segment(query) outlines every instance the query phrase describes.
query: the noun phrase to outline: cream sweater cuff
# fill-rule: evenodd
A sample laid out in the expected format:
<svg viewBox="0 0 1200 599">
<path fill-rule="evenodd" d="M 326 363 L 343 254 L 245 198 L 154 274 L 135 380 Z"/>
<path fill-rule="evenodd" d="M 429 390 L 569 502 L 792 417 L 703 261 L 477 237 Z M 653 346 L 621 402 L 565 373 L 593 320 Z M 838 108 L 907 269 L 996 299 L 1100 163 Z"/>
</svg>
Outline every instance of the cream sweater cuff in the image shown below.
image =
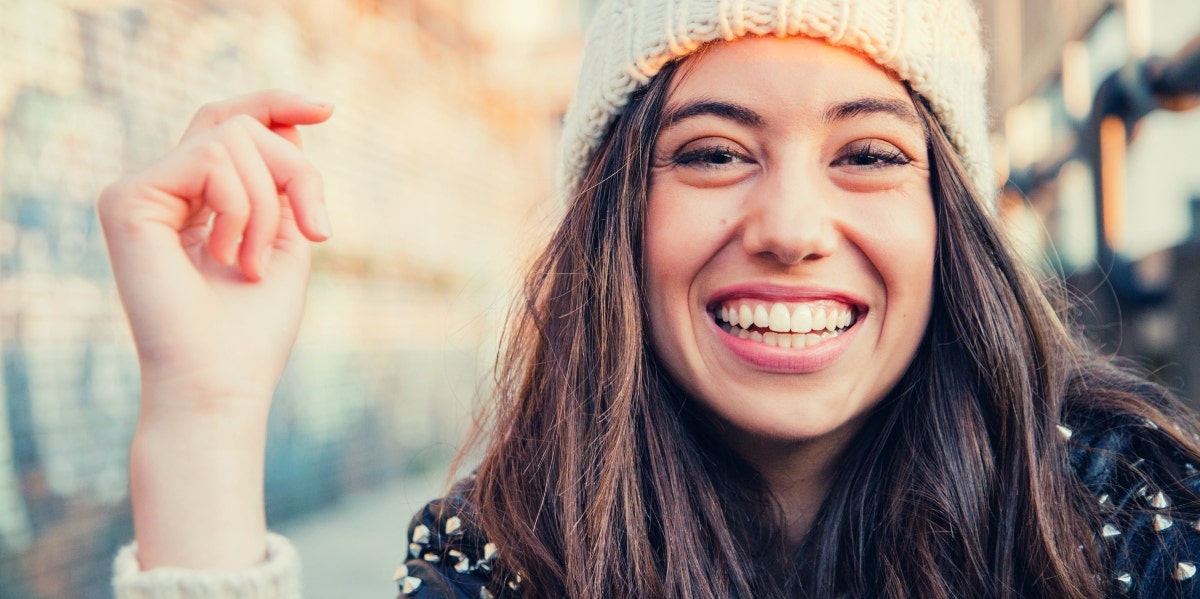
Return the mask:
<svg viewBox="0 0 1200 599">
<path fill-rule="evenodd" d="M 159 568 L 148 571 L 141 571 L 136 554 L 136 543 L 131 543 L 120 550 L 114 561 L 113 589 L 116 599 L 296 599 L 300 596 L 300 559 L 295 547 L 285 537 L 272 533 L 267 534 L 267 557 L 265 561 L 248 569 L 236 571 L 209 571 L 174 568 Z"/>
</svg>

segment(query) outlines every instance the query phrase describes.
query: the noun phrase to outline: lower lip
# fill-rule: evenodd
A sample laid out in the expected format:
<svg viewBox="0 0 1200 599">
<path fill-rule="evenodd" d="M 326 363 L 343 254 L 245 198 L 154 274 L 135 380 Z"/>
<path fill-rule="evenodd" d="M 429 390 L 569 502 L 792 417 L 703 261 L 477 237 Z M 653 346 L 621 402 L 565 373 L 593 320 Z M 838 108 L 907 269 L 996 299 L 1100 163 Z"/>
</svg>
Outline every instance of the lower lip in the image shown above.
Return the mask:
<svg viewBox="0 0 1200 599">
<path fill-rule="evenodd" d="M 783 348 L 770 346 L 760 342 L 740 338 L 723 331 L 713 319 L 709 318 L 710 326 L 720 340 L 732 353 L 743 361 L 758 369 L 771 372 L 790 374 L 801 374 L 817 372 L 824 369 L 841 357 L 849 348 L 866 314 L 862 314 L 856 320 L 855 324 L 835 337 L 826 340 L 816 345 L 802 348 Z"/>
</svg>

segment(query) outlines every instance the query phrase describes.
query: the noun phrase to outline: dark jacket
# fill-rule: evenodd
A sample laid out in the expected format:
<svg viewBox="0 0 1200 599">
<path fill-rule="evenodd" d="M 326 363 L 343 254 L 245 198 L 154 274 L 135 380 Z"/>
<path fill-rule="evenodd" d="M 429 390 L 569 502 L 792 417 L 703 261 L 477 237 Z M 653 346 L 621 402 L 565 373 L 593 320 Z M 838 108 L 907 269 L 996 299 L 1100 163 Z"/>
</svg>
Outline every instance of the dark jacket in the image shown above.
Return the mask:
<svg viewBox="0 0 1200 599">
<path fill-rule="evenodd" d="M 1167 483 L 1179 476 L 1194 493 L 1200 493 L 1200 479 L 1196 465 L 1158 444 L 1145 441 L 1136 428 L 1157 426 L 1148 422 L 1119 422 L 1109 421 L 1074 423 L 1059 428 L 1070 447 L 1070 462 L 1076 474 L 1096 499 L 1103 517 L 1095 538 L 1112 565 L 1109 572 L 1097 573 L 1112 582 L 1118 596 L 1140 599 L 1200 598 L 1200 505 L 1185 490 Z M 465 484 L 460 484 L 448 497 L 429 503 L 413 518 L 408 531 L 408 559 L 395 573 L 400 596 L 421 599 L 484 599 L 497 596 L 520 597 L 518 580 L 491 582 L 497 547 L 465 523 Z"/>
</svg>

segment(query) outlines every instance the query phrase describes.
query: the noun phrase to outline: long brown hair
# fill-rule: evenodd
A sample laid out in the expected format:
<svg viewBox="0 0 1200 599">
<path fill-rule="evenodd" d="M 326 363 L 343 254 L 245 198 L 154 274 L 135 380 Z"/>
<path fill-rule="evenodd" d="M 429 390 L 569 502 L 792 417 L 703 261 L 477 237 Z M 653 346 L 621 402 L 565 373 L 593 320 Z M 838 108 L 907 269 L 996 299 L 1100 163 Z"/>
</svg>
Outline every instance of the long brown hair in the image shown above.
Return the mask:
<svg viewBox="0 0 1200 599">
<path fill-rule="evenodd" d="M 648 344 L 641 284 L 643 230 L 652 152 L 677 63 L 671 63 L 634 97 L 604 138 L 550 243 L 532 267 L 497 364 L 496 394 L 473 440 L 486 448 L 469 493 L 473 521 L 501 550 L 491 589 L 497 595 L 519 580 L 522 597 L 597 599 L 651 597 L 698 599 L 780 597 L 1025 597 L 1098 598 L 1110 591 L 1110 581 L 1094 576 L 1107 566 L 1095 540 L 1099 522 L 1093 500 L 1068 465 L 1067 449 L 1056 427 L 1072 419 L 1114 415 L 1195 425 L 1170 396 L 1082 348 L 1047 297 L 1056 297 L 1013 255 L 985 206 L 971 191 L 957 154 L 922 98 L 912 95 L 927 128 L 938 236 L 933 313 L 925 337 L 903 379 L 871 414 L 845 453 L 844 466 L 797 554 L 786 549 L 779 508 L 762 478 L 711 434 L 715 424 L 669 379 Z M 1185 455 L 1200 455 L 1192 436 L 1166 426 L 1145 431 Z"/>
</svg>

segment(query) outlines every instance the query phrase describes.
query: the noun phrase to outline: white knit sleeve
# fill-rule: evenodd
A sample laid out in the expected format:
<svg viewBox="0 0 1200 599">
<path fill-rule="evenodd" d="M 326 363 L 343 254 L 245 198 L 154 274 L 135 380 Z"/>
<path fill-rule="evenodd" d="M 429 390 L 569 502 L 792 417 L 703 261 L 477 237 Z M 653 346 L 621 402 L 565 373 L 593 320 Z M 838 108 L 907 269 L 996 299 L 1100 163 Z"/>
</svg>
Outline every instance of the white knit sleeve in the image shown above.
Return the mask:
<svg viewBox="0 0 1200 599">
<path fill-rule="evenodd" d="M 114 561 L 113 589 L 116 599 L 298 599 L 300 595 L 300 557 L 294 546 L 285 537 L 272 533 L 267 534 L 267 560 L 251 568 L 235 571 L 209 571 L 174 568 L 162 568 L 146 571 L 140 569 L 136 553 L 136 543 L 131 543 L 120 550 Z"/>
</svg>

